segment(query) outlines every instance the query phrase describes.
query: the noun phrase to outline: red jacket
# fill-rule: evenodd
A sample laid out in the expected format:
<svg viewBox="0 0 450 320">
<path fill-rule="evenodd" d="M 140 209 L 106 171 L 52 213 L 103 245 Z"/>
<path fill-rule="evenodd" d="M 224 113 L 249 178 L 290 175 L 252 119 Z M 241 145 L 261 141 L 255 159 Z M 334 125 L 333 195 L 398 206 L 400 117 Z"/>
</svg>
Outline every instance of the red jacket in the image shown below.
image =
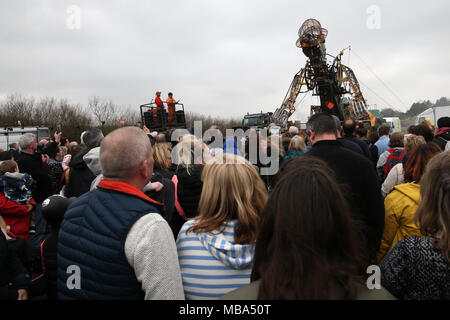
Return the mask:
<svg viewBox="0 0 450 320">
<path fill-rule="evenodd" d="M 155 100 L 156 105 L 158 110 L 162 108 L 164 108 L 163 102 L 161 98 L 160 97 L 156 97 Z"/>
<path fill-rule="evenodd" d="M 9 235 L 16 238 L 19 237 L 28 240 L 29 234 L 30 215 L 28 209 L 26 205 L 21 205 L 17 203 L 6 198 L 4 193 L 0 190 L 0 213 L 3 217 L 7 225 L 9 225 L 11 228 Z M 33 198 L 30 202 L 31 205 L 35 206 L 36 204 Z"/>
</svg>

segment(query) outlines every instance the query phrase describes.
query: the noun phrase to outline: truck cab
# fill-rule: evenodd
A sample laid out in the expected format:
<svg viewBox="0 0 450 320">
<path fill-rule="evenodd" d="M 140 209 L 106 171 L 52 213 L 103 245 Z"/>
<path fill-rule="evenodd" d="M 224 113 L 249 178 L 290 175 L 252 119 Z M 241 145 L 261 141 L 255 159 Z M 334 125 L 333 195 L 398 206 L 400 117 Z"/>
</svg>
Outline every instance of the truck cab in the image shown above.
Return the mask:
<svg viewBox="0 0 450 320">
<path fill-rule="evenodd" d="M 268 128 L 269 124 L 272 122 L 272 117 L 273 113 L 271 112 L 266 112 L 268 113 L 263 113 L 249 114 L 245 115 L 243 120 L 242 121 L 242 127 L 247 128 L 252 128 L 263 129 Z"/>
<path fill-rule="evenodd" d="M 389 124 L 392 130 L 392 132 L 401 132 L 401 122 L 399 118 L 397 117 L 384 117 L 386 118 L 382 118 L 387 122 L 385 123 Z"/>
</svg>

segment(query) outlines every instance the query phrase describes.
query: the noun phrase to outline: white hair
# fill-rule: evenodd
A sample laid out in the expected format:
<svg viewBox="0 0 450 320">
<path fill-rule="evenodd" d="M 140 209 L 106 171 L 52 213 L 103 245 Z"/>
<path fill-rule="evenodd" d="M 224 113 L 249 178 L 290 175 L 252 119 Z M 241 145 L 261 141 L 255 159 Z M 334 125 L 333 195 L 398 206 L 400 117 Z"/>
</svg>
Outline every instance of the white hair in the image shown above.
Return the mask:
<svg viewBox="0 0 450 320">
<path fill-rule="evenodd" d="M 30 145 L 36 141 L 36 137 L 34 134 L 30 133 L 26 133 L 20 137 L 19 140 L 19 146 L 21 150 L 27 149 Z"/>
<path fill-rule="evenodd" d="M 294 135 L 299 133 L 299 132 L 298 128 L 294 126 L 290 126 L 289 129 L 289 133 L 294 134 Z"/>
</svg>

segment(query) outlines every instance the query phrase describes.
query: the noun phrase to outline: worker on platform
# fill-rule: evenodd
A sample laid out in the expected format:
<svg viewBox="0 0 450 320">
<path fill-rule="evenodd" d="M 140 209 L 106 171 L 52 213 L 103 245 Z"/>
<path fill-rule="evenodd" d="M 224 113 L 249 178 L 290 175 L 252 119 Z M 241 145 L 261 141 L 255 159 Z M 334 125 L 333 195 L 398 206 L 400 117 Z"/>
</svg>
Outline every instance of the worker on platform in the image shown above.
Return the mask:
<svg viewBox="0 0 450 320">
<path fill-rule="evenodd" d="M 173 95 L 170 91 L 168 94 L 168 97 L 166 101 L 168 108 L 168 122 L 173 122 L 174 120 L 175 109 L 175 105 L 177 102 L 174 98 L 173 100 Z"/>
<path fill-rule="evenodd" d="M 156 105 L 156 111 L 155 109 L 151 110 L 153 111 L 153 115 L 154 123 L 158 123 L 159 122 L 158 119 L 157 114 L 159 110 L 164 110 L 164 106 L 163 102 L 161 98 L 161 93 L 162 92 L 158 91 L 155 93 L 156 95 L 155 101 Z"/>
</svg>

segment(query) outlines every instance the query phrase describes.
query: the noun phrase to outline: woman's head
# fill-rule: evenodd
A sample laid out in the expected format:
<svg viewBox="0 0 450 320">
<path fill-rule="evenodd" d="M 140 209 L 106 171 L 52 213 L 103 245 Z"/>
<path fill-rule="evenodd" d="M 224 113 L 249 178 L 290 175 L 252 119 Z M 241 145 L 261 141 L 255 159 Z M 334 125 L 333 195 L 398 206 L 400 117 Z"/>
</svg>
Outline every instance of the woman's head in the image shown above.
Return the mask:
<svg viewBox="0 0 450 320">
<path fill-rule="evenodd" d="M 297 135 L 291 139 L 289 146 L 289 151 L 292 150 L 294 150 L 306 152 L 306 145 L 304 140 L 301 136 Z"/>
<path fill-rule="evenodd" d="M 419 124 L 419 125 L 408 128 L 408 133 L 419 135 L 424 137 L 424 138 L 427 142 L 431 142 L 432 141 L 434 137 L 432 129 L 426 124 L 423 123 Z"/>
<path fill-rule="evenodd" d="M 230 220 L 237 219 L 237 228 L 235 232 L 235 242 L 242 244 L 255 242 L 259 227 L 260 217 L 267 200 L 267 192 L 263 183 L 255 167 L 247 160 L 239 156 L 232 154 L 223 154 L 223 161 L 218 161 L 205 165 L 202 174 L 203 187 L 198 209 L 199 212 L 198 221 L 191 230 L 203 232 L 210 232 L 221 227 L 224 222 Z"/>
<path fill-rule="evenodd" d="M 416 220 L 419 224 L 423 234 L 438 237 L 438 246 L 441 248 L 443 257 L 450 263 L 449 251 L 450 249 L 450 151 L 445 151 L 431 159 L 427 165 L 421 180 L 421 201 L 415 215 Z"/>
<path fill-rule="evenodd" d="M 204 164 L 210 160 L 211 156 L 208 147 L 199 139 L 194 136 L 195 135 L 185 135 L 180 137 L 179 141 L 174 148 L 174 163 L 182 166 L 188 169 L 189 172 L 189 167 L 195 164 Z"/>
<path fill-rule="evenodd" d="M 71 145 L 68 150 L 68 154 L 69 154 L 73 157 L 71 158 L 75 157 L 75 155 L 82 151 L 85 147 L 81 145 Z"/>
<path fill-rule="evenodd" d="M 421 144 L 415 147 L 411 152 L 408 157 L 408 159 L 404 168 L 404 182 L 414 182 L 419 183 L 425 168 L 430 159 L 440 152 L 442 151 L 437 144 L 432 142 L 425 144 Z"/>
<path fill-rule="evenodd" d="M 170 143 L 156 143 L 153 147 L 154 151 L 154 154 L 153 152 L 155 162 L 154 164 L 155 168 L 159 168 L 163 170 L 167 170 L 171 167 L 172 163 L 171 153 L 172 149 Z"/>
<path fill-rule="evenodd" d="M 346 202 L 335 180 L 334 174 L 322 160 L 307 155 L 295 159 L 286 167 L 271 193 L 261 219 L 261 227 L 256 244 L 254 266 L 251 280 L 261 279 L 259 299 L 320 299 L 337 298 L 335 290 L 337 282 L 343 289 L 343 297 L 355 297 L 354 283 L 362 270 L 359 251 L 353 224 Z"/>
<path fill-rule="evenodd" d="M 393 148 L 398 147 L 403 147 L 404 145 L 404 137 L 403 133 L 399 132 L 394 132 L 396 133 L 391 134 L 389 143 L 389 147 Z"/>
<path fill-rule="evenodd" d="M 405 152 L 409 154 L 415 147 L 421 144 L 426 144 L 426 143 L 425 139 L 421 136 L 413 135 L 415 134 L 411 134 L 406 138 L 405 145 Z"/>
<path fill-rule="evenodd" d="M 61 155 L 60 153 L 61 159 L 61 160 L 67 155 L 68 151 L 67 147 L 63 146 L 60 147 L 61 151 Z"/>
</svg>

